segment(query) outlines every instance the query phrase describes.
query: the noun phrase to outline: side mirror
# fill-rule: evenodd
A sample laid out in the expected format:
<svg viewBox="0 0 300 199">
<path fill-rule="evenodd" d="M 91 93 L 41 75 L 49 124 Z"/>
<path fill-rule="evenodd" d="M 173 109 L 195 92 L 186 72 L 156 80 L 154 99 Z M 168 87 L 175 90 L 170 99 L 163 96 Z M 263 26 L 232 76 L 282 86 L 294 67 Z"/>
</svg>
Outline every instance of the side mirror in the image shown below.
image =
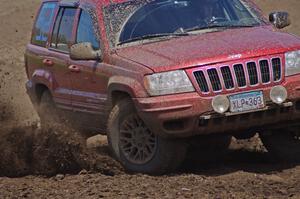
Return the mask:
<svg viewBox="0 0 300 199">
<path fill-rule="evenodd" d="M 80 43 L 72 45 L 70 49 L 70 58 L 74 60 L 100 60 L 102 55 L 101 50 L 97 50 L 97 51 L 94 50 L 91 43 L 87 42 L 83 43 Z"/>
<path fill-rule="evenodd" d="M 291 23 L 289 16 L 290 15 L 286 12 L 271 12 L 269 16 L 269 20 L 276 28 L 281 29 L 286 27 L 290 25 Z"/>
</svg>

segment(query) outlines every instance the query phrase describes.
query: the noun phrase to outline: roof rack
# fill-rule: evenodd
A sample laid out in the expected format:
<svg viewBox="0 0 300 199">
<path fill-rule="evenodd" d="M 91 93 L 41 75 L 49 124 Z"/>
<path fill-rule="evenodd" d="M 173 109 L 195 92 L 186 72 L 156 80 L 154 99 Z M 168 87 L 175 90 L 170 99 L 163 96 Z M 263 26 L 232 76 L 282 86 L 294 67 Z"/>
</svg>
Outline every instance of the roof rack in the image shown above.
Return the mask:
<svg viewBox="0 0 300 199">
<path fill-rule="evenodd" d="M 79 4 L 79 0 L 61 0 L 59 3 L 59 5 L 63 6 L 78 7 L 80 3 Z"/>
</svg>

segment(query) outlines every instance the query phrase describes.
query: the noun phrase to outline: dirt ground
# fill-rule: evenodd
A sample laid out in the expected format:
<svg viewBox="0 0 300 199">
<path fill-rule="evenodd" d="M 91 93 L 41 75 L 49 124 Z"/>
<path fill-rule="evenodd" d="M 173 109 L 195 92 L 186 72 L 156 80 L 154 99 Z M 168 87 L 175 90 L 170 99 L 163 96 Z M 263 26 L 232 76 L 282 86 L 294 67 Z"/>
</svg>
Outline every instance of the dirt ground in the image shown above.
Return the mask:
<svg viewBox="0 0 300 199">
<path fill-rule="evenodd" d="M 205 164 L 197 161 L 197 157 L 192 160 L 187 160 L 181 169 L 176 173 L 165 176 L 154 177 L 140 174 L 131 175 L 124 172 L 118 163 L 109 156 L 105 137 L 101 147 L 96 149 L 86 149 L 85 140 L 72 130 L 63 128 L 50 129 L 46 132 L 39 129 L 37 124 L 38 118 L 25 92 L 24 85 L 26 78 L 23 63 L 23 55 L 26 44 L 29 40 L 33 19 L 40 0 L 0 0 L 0 111 L 0 177 L 0 198 L 300 198 L 300 165 L 276 163 L 271 162 L 258 137 L 249 140 L 239 141 L 233 140 L 230 150 L 220 158 Z M 266 14 L 274 10 L 285 10 L 291 14 L 292 25 L 285 30 L 300 36 L 300 12 L 300 0 L 256 0 Z"/>
</svg>

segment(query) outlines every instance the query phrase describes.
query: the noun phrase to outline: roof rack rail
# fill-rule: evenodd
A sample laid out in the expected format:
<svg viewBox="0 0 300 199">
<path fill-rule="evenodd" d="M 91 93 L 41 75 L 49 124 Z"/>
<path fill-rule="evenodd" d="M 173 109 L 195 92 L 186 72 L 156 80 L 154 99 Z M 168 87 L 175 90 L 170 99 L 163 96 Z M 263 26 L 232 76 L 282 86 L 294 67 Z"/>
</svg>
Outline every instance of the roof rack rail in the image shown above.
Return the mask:
<svg viewBox="0 0 300 199">
<path fill-rule="evenodd" d="M 78 7 L 80 3 L 79 4 L 79 0 L 61 0 L 59 3 L 60 6 L 73 7 Z"/>
</svg>

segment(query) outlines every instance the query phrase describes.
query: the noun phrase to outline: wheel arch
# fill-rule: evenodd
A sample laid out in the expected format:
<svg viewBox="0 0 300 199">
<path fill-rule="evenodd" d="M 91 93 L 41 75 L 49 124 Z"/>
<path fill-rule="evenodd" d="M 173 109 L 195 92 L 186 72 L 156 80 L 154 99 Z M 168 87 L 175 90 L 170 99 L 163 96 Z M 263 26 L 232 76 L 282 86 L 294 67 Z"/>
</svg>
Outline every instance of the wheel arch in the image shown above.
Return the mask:
<svg viewBox="0 0 300 199">
<path fill-rule="evenodd" d="M 41 99 L 42 96 L 45 91 L 49 91 L 49 89 L 46 85 L 41 83 L 37 83 L 35 86 L 35 92 L 36 98 L 38 103 L 40 103 Z"/>
<path fill-rule="evenodd" d="M 117 105 L 115 104 L 119 101 L 127 98 L 131 100 L 132 98 L 130 94 L 128 92 L 120 90 L 115 90 L 111 92 L 111 98 L 110 96 L 111 104 L 112 106 Z"/>
<path fill-rule="evenodd" d="M 148 95 L 143 86 L 136 80 L 132 78 L 121 76 L 115 76 L 117 77 L 113 77 L 109 80 L 108 87 L 108 93 L 109 101 L 112 108 L 115 105 L 117 101 L 125 98 L 129 98 L 130 99 L 142 97 L 147 97 Z"/>
<path fill-rule="evenodd" d="M 51 90 L 53 90 L 54 86 L 54 80 L 51 73 L 50 72 L 46 70 L 38 69 L 39 70 L 35 70 L 32 76 L 31 80 L 34 86 L 34 93 L 39 104 L 41 97 L 44 91 L 45 92 L 47 89 L 51 94 Z"/>
</svg>

